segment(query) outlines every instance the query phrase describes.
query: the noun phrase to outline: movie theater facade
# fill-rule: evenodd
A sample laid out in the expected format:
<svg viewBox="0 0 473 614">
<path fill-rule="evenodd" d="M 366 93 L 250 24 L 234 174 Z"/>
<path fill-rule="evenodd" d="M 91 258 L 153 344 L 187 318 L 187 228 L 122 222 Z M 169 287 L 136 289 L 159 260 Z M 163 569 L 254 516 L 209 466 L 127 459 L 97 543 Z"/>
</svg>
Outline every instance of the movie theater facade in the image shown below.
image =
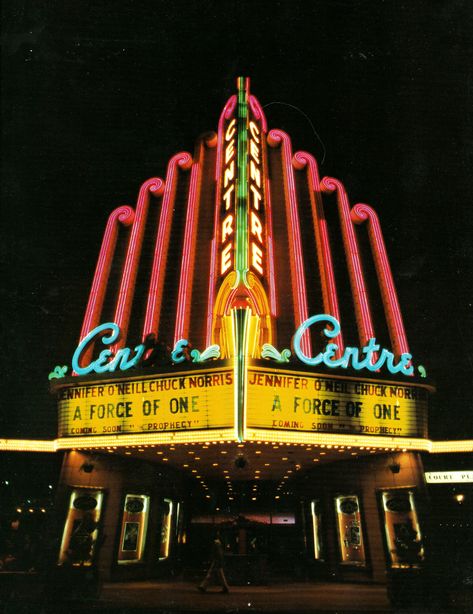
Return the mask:
<svg viewBox="0 0 473 614">
<path fill-rule="evenodd" d="M 427 416 L 430 388 L 423 369 L 411 354 L 377 213 L 367 204 L 350 205 L 343 183 L 334 177 L 320 177 L 316 159 L 304 151 L 293 152 L 290 136 L 280 130 L 269 130 L 259 101 L 250 93 L 248 79 L 238 78 L 236 93 L 225 103 L 216 132 L 200 137 L 193 153 L 180 152 L 169 160 L 164 180 L 154 176 L 141 185 L 135 207 L 121 206 L 109 214 L 79 339 L 68 368 L 58 367 L 51 373 L 51 387 L 58 400 L 59 424 L 55 448 L 65 452 L 57 500 L 62 520 L 59 565 L 96 566 L 105 579 L 158 578 L 200 568 L 207 555 L 212 532 L 218 527 L 224 543 L 228 572 L 233 582 L 263 582 L 275 576 L 385 582 L 389 571 L 423 568 L 426 490 L 420 453 L 454 449 L 428 439 Z"/>
</svg>

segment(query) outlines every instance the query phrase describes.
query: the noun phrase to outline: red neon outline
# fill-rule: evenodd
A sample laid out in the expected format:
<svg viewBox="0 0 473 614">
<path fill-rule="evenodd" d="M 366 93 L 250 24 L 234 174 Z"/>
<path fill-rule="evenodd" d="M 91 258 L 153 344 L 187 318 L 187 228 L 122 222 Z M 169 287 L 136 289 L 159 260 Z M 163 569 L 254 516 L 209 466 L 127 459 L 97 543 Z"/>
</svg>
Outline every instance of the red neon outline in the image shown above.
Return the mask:
<svg viewBox="0 0 473 614">
<path fill-rule="evenodd" d="M 197 191 L 200 180 L 201 170 L 202 166 L 201 162 L 197 162 L 192 165 L 189 191 L 181 265 L 181 271 L 179 285 L 174 340 L 174 344 L 181 339 L 188 337 L 189 323 L 189 312 L 190 304 L 188 304 L 187 298 L 191 293 L 193 266 L 195 253 L 196 233 L 196 226 L 198 211 L 198 204 Z"/>
<path fill-rule="evenodd" d="M 218 246 L 217 239 L 219 228 L 221 187 L 220 183 L 223 149 L 223 129 L 224 121 L 230 119 L 236 107 L 237 101 L 237 95 L 232 95 L 226 103 L 223 109 L 218 122 L 216 163 L 215 172 L 216 189 L 215 204 L 214 233 L 211 248 L 211 256 L 209 282 L 207 321 L 206 342 L 207 347 L 211 345 L 212 341 L 212 333 L 213 315 L 215 296 L 215 290 L 217 275 L 217 250 Z"/>
<path fill-rule="evenodd" d="M 177 177 L 177 166 L 187 171 L 192 165 L 192 156 L 186 152 L 180 152 L 172 157 L 168 164 L 161 212 L 159 222 L 154 254 L 143 332 L 143 340 L 151 333 L 158 334 L 163 289 L 166 270 L 166 264 L 173 214 L 173 206 Z"/>
<path fill-rule="evenodd" d="M 119 340 L 112 349 L 113 352 L 126 344 L 130 318 L 130 313 L 133 300 L 138 269 L 146 223 L 151 193 L 156 197 L 161 196 L 164 190 L 164 183 L 162 179 L 158 178 L 150 178 L 141 185 L 137 201 L 135 217 L 127 250 L 118 297 L 114 319 L 113 321 L 120 327 L 120 336 Z"/>
<path fill-rule="evenodd" d="M 344 246 L 355 308 L 355 313 L 358 326 L 358 331 L 361 344 L 363 347 L 370 338 L 374 338 L 375 336 L 360 259 L 357 241 L 350 215 L 350 208 L 347 195 L 343 184 L 337 179 L 330 177 L 323 177 L 321 184 L 321 188 L 324 193 L 330 193 L 336 190 L 337 194 L 338 207 Z"/>
<path fill-rule="evenodd" d="M 379 283 L 393 351 L 398 356 L 404 353 L 410 353 L 399 303 L 382 232 L 378 216 L 371 206 L 358 202 L 351 210 L 351 220 L 358 225 L 368 220 L 368 236 Z"/>
<path fill-rule="evenodd" d="M 252 111 L 256 119 L 261 122 L 264 133 L 267 133 L 268 127 L 266 118 L 263 110 L 258 100 L 254 95 L 249 95 L 249 104 Z"/>
<path fill-rule="evenodd" d="M 270 181 L 265 170 L 266 175 L 265 179 L 266 187 L 266 220 L 267 228 L 268 250 L 268 264 L 269 280 L 270 302 L 271 315 L 277 318 L 277 304 L 276 291 L 275 270 L 274 261 L 273 238 L 272 214 L 270 190 Z"/>
<path fill-rule="evenodd" d="M 317 162 L 312 155 L 304 151 L 297 151 L 293 158 L 293 166 L 300 171 L 307 167 L 307 171 L 313 223 L 316 242 L 319 268 L 322 284 L 322 290 L 325 313 L 334 316 L 341 324 L 341 319 L 332 258 L 327 222 L 325 218 L 323 203 L 320 188 L 320 180 Z M 337 339 L 338 349 L 335 354 L 337 358 L 341 357 L 344 351 L 343 335 L 341 331 Z"/>
<path fill-rule="evenodd" d="M 292 164 L 292 150 L 290 138 L 283 130 L 271 130 L 268 135 L 268 143 L 271 147 L 275 147 L 281 142 L 283 153 L 283 164 L 284 186 L 286 198 L 286 213 L 289 231 L 289 249 L 294 307 L 296 328 L 300 326 L 308 317 L 307 297 L 301 240 L 301 236 L 294 176 L 294 170 Z M 301 348 L 306 356 L 311 356 L 311 340 L 309 334 L 304 334 L 301 340 Z"/>
<path fill-rule="evenodd" d="M 85 313 L 79 341 L 80 341 L 99 324 L 102 312 L 103 304 L 108 283 L 114 254 L 118 237 L 119 223 L 129 227 L 133 222 L 135 218 L 135 212 L 132 207 L 125 205 L 117 208 L 110 214 L 107 222 L 97 263 Z M 91 358 L 93 350 L 92 342 L 81 355 L 81 360 L 80 365 L 82 366 L 89 362 Z"/>
<path fill-rule="evenodd" d="M 269 298 L 271 315 L 277 318 L 277 303 L 275 273 L 273 237 L 273 228 L 270 187 L 267 154 L 267 144 L 265 139 L 261 136 L 262 164 L 262 171 L 264 179 L 265 209 L 266 222 L 267 248 L 269 287 Z M 267 122 L 262 108 L 258 100 L 252 94 L 249 101 L 251 109 L 256 120 L 261 122 L 262 131 L 267 134 Z"/>
<path fill-rule="evenodd" d="M 195 250 L 198 228 L 198 218 L 200 202 L 199 193 L 202 177 L 204 151 L 205 147 L 214 148 L 217 143 L 217 136 L 214 132 L 201 138 L 198 147 L 198 161 L 193 164 L 191 172 L 183 246 L 177 308 L 174 338 L 174 345 L 181 339 L 188 339 L 190 324 L 190 311 L 195 264 Z"/>
</svg>

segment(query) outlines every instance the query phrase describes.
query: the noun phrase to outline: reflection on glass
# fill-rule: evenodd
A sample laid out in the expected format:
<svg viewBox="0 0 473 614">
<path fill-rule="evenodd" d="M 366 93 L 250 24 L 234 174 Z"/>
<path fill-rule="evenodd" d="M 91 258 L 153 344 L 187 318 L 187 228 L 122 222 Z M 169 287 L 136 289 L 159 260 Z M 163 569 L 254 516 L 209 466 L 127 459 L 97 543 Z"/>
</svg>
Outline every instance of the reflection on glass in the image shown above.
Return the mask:
<svg viewBox="0 0 473 614">
<path fill-rule="evenodd" d="M 161 526 L 160 545 L 159 560 L 165 560 L 169 555 L 171 539 L 172 516 L 174 504 L 172 500 L 168 499 L 164 499 L 163 504 L 163 508 L 161 518 Z"/>
<path fill-rule="evenodd" d="M 137 563 L 142 561 L 144 552 L 149 506 L 149 496 L 145 495 L 126 494 L 123 511 L 120 545 L 118 555 L 118 564 L 124 564 Z"/>
<path fill-rule="evenodd" d="M 311 510 L 312 522 L 313 534 L 314 556 L 315 560 L 323 560 L 323 552 L 322 529 L 322 524 L 321 503 L 319 499 L 311 501 Z"/>
<path fill-rule="evenodd" d="M 96 548 L 100 518 L 103 500 L 103 491 L 77 488 L 72 491 L 70 498 L 61 544 L 58 563 L 62 565 L 83 566 L 91 566 Z"/>
<path fill-rule="evenodd" d="M 337 517 L 337 524 L 339 543 L 342 563 L 348 565 L 365 566 L 365 554 L 358 497 L 355 495 L 336 497 L 335 502 Z"/>
<path fill-rule="evenodd" d="M 386 540 L 390 559 L 390 563 L 393 568 L 412 567 L 419 567 L 424 558 L 424 551 L 421 532 L 416 511 L 413 491 L 407 490 L 382 491 L 382 502 Z"/>
</svg>

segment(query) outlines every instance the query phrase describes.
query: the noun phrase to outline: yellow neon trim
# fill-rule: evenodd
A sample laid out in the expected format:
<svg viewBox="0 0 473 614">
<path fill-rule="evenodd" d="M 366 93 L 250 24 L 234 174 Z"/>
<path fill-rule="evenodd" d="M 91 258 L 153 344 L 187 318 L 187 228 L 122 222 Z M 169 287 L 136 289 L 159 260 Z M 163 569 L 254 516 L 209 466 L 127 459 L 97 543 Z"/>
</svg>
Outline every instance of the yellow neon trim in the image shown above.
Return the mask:
<svg viewBox="0 0 473 614">
<path fill-rule="evenodd" d="M 159 433 L 140 435 L 127 435 L 59 438 L 51 440 L 0 439 L 0 451 L 53 453 L 57 451 L 78 448 L 96 448 L 111 447 L 118 448 L 142 445 L 156 445 L 196 443 L 232 443 L 236 441 L 234 428 L 215 431 L 203 431 Z M 415 450 L 433 453 L 452 453 L 473 452 L 473 439 L 460 440 L 433 441 L 428 439 L 387 437 L 378 435 L 352 435 L 283 431 L 277 430 L 249 429 L 244 440 L 250 443 L 262 442 L 277 443 L 288 443 L 312 445 L 333 445 L 343 446 Z"/>
<path fill-rule="evenodd" d="M 431 448 L 429 451 L 433 453 L 461 452 L 473 452 L 473 439 L 469 440 L 462 440 L 440 441 L 431 441 Z"/>
<path fill-rule="evenodd" d="M 6 439 L 0 439 L 0 451 L 17 451 L 40 452 L 54 453 L 57 449 L 56 444 L 56 440 L 40 440 Z"/>
</svg>

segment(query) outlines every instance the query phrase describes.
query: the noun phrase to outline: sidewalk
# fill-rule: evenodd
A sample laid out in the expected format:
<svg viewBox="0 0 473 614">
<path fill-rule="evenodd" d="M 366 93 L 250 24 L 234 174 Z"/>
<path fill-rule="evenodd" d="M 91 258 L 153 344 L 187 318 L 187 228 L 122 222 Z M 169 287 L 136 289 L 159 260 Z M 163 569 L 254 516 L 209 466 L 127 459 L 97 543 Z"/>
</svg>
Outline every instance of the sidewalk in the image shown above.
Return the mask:
<svg viewBox="0 0 473 614">
<path fill-rule="evenodd" d="M 129 607 L 132 613 L 139 603 L 140 610 L 158 610 L 162 612 L 276 612 L 280 613 L 337 612 L 391 612 L 385 587 L 372 585 L 326 583 L 322 584 L 295 583 L 266 586 L 242 586 L 232 587 L 229 594 L 220 594 L 220 588 L 210 588 L 206 594 L 197 592 L 195 584 L 187 582 L 161 583 L 151 582 L 105 584 L 97 606 L 101 609 Z"/>
<path fill-rule="evenodd" d="M 0 594 L 0 614 L 7 614 L 160 614 L 194 614 L 198 612 L 214 614 L 236 614 L 249 613 L 256 614 L 270 612 L 274 614 L 345 614 L 367 612 L 374 614 L 419 614 L 471 612 L 471 600 L 462 595 L 445 608 L 432 608 L 413 605 L 405 608 L 396 608 L 390 605 L 385 586 L 369 584 L 325 583 L 314 584 L 307 582 L 275 584 L 268 586 L 232 586 L 229 594 L 222 594 L 219 588 L 211 588 L 204 594 L 197 592 L 196 583 L 176 580 L 172 582 L 143 581 L 104 584 L 99 597 L 93 597 L 83 592 L 80 596 L 71 594 L 65 586 L 58 586 L 45 600 L 42 584 L 37 577 L 31 577 L 30 582 L 20 581 L 13 592 L 2 602 Z"/>
</svg>

